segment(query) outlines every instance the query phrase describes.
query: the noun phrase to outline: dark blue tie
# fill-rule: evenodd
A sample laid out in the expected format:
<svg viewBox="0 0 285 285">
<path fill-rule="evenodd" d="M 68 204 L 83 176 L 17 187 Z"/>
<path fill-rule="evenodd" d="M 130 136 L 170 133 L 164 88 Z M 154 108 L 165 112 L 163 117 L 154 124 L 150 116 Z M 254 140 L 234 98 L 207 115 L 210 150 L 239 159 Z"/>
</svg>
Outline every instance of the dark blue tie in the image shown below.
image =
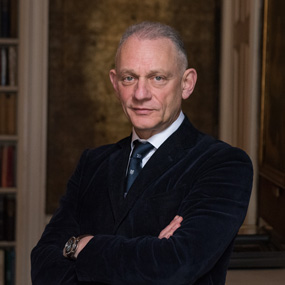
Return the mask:
<svg viewBox="0 0 285 285">
<path fill-rule="evenodd" d="M 126 189 L 125 196 L 142 168 L 142 161 L 145 156 L 153 149 L 153 145 L 148 142 L 143 142 L 143 143 L 137 140 L 135 141 L 134 142 L 134 148 L 130 159 L 129 166 L 127 174 L 127 178 Z"/>
</svg>

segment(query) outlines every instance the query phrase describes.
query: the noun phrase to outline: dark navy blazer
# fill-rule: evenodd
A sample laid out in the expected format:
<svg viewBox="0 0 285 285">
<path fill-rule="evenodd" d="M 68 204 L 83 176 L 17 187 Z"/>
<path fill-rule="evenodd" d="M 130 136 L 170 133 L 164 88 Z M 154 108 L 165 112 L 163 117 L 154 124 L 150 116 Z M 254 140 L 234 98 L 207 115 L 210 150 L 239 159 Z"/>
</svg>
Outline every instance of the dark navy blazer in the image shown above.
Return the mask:
<svg viewBox="0 0 285 285">
<path fill-rule="evenodd" d="M 74 173 L 68 183 L 66 195 L 62 198 L 59 208 L 47 226 L 40 240 L 31 254 L 33 284 L 45 285 L 68 284 L 171 284 L 175 285 L 190 284 L 224 284 L 234 238 L 245 217 L 251 192 L 253 171 L 251 162 L 247 155 L 241 150 L 201 133 L 193 127 L 186 117 L 180 128 L 167 139 L 149 160 L 137 178 L 124 200 L 125 177 L 130 149 L 130 137 L 124 139 L 115 144 L 105 146 L 84 152 Z M 81 252 L 76 261 L 69 260 L 63 257 L 62 252 L 65 243 L 72 236 L 78 236 L 84 234 L 95 236 Z M 159 232 L 178 214 L 184 218 L 182 225 L 170 239 L 158 239 Z"/>
</svg>

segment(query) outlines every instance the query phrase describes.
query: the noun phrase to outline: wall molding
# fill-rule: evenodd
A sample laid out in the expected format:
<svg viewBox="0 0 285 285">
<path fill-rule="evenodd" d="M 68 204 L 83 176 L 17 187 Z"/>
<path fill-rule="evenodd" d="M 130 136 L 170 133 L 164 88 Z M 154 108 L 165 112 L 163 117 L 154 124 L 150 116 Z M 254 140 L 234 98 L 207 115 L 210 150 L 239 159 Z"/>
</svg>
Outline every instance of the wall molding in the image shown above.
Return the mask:
<svg viewBox="0 0 285 285">
<path fill-rule="evenodd" d="M 220 84 L 221 88 L 220 99 L 220 139 L 245 150 L 251 158 L 254 166 L 255 174 L 258 171 L 258 135 L 259 121 L 258 112 L 260 97 L 260 48 L 261 28 L 262 0 L 223 0 L 223 6 L 221 57 L 221 80 Z M 257 221 L 257 175 L 255 175 L 252 194 L 248 213 L 245 224 L 255 225 Z"/>
<path fill-rule="evenodd" d="M 17 208 L 17 220 L 16 269 L 16 284 L 31 284 L 30 275 L 30 254 L 31 250 L 39 239 L 45 224 L 45 182 L 46 124 L 47 102 L 47 63 L 48 33 L 48 0 L 21 0 L 19 10 L 19 94 L 18 104 L 19 108 L 18 126 L 19 132 L 18 189 L 17 199 L 18 203 Z"/>
</svg>

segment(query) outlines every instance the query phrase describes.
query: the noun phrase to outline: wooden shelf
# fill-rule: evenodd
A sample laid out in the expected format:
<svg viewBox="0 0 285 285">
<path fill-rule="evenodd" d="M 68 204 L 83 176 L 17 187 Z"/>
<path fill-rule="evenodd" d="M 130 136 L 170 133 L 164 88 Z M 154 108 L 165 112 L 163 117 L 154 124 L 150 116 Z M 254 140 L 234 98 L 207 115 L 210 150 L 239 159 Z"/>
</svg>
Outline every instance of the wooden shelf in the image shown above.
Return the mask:
<svg viewBox="0 0 285 285">
<path fill-rule="evenodd" d="M 0 86 L 0 92 L 4 92 L 2 93 L 7 92 L 11 93 L 14 92 L 18 92 L 18 87 L 16 86 Z"/>
<path fill-rule="evenodd" d="M 19 44 L 19 40 L 16 38 L 0 38 L 0 45 L 17 45 Z"/>
<path fill-rule="evenodd" d="M 0 194 L 15 194 L 17 193 L 17 189 L 16 187 L 6 188 L 0 187 Z"/>
<path fill-rule="evenodd" d="M 0 248 L 2 248 L 15 247 L 16 245 L 16 241 L 0 241 Z"/>
<path fill-rule="evenodd" d="M 0 133 L 0 141 L 3 142 L 1 141 L 6 142 L 17 142 L 18 138 L 18 136 L 16 135 L 1 135 Z"/>
</svg>

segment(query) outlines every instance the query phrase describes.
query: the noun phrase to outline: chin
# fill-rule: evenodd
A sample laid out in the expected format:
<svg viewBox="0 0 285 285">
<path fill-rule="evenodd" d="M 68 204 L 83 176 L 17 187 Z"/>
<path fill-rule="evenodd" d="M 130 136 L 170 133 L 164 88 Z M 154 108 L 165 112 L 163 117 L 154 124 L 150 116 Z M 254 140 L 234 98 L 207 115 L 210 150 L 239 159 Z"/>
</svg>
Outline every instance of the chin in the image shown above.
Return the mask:
<svg viewBox="0 0 285 285">
<path fill-rule="evenodd" d="M 154 128 L 157 124 L 158 123 L 153 121 L 155 120 L 151 119 L 140 119 L 138 120 L 133 120 L 131 121 L 133 126 L 137 129 L 140 130 L 150 130 Z"/>
</svg>

